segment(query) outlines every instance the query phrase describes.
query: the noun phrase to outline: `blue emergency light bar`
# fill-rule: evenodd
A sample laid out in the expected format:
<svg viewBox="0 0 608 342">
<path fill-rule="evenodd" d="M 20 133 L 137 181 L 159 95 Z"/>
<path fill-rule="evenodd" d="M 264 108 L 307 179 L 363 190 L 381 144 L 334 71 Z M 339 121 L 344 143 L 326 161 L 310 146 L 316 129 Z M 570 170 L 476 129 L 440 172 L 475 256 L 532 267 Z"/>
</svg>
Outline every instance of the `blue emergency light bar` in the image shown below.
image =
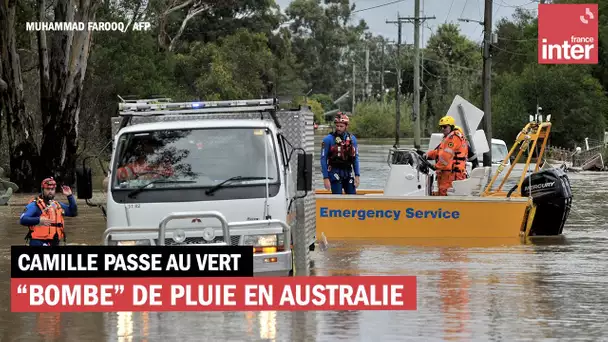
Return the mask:
<svg viewBox="0 0 608 342">
<path fill-rule="evenodd" d="M 190 114 L 220 113 L 233 112 L 255 112 L 276 110 L 278 108 L 276 100 L 271 98 L 264 99 L 244 100 L 211 101 L 193 102 L 169 102 L 171 99 L 152 99 L 128 100 L 119 104 L 119 116 L 150 116 L 167 115 Z M 169 100 L 166 103 L 162 100 Z"/>
</svg>

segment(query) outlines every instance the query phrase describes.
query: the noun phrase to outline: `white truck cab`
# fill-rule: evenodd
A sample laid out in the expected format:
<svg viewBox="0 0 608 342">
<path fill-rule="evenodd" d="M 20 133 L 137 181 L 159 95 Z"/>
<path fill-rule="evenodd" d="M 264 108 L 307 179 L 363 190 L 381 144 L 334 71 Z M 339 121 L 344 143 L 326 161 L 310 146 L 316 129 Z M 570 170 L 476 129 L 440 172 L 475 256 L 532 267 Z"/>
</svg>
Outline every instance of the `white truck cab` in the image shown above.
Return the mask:
<svg viewBox="0 0 608 342">
<path fill-rule="evenodd" d="M 314 245 L 315 237 L 314 231 L 295 241 L 293 232 L 296 227 L 296 210 L 294 202 L 312 195 L 312 154 L 306 153 L 306 129 L 313 130 L 311 110 L 291 111 L 279 111 L 276 99 L 174 103 L 168 99 L 134 100 L 119 104 L 120 116 L 114 123 L 120 125 L 115 135 L 108 179 L 106 208 L 107 226 L 102 239 L 105 245 L 251 245 L 254 255 L 254 275 L 289 275 L 293 270 L 293 247 L 296 243 L 305 244 L 306 251 Z M 91 170 L 84 167 L 76 171 L 78 197 L 89 200 L 92 196 Z M 286 118 L 285 122 L 295 139 L 288 140 L 278 119 L 279 114 Z M 295 161 L 292 157 L 296 148 L 303 151 Z M 304 196 L 295 196 L 298 191 L 304 192 Z M 298 136 L 297 128 L 304 128 Z M 264 118 L 264 113 L 269 114 L 270 119 Z"/>
<path fill-rule="evenodd" d="M 492 138 L 491 142 L 492 142 L 491 148 L 492 150 L 492 162 L 493 166 L 500 165 L 507 156 L 509 152 L 505 140 Z M 478 159 L 481 163 L 483 160 L 483 153 L 478 153 Z M 508 158 L 505 165 L 510 166 L 511 162 Z"/>
</svg>

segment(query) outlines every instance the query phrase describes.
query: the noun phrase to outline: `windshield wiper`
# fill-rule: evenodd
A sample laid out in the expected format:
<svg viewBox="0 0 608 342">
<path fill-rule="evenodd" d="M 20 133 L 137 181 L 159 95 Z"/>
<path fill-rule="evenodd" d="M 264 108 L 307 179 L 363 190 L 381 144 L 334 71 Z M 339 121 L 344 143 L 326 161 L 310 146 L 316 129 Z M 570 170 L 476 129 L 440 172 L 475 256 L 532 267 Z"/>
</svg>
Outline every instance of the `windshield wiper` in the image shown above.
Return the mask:
<svg viewBox="0 0 608 342">
<path fill-rule="evenodd" d="M 182 180 L 174 180 L 158 179 L 150 182 L 130 192 L 128 195 L 129 198 L 132 198 L 138 194 L 146 189 L 149 185 L 154 184 L 162 183 L 169 184 L 191 183 L 196 183 L 196 181 Z"/>
<path fill-rule="evenodd" d="M 227 179 L 205 191 L 205 194 L 210 195 L 212 194 L 224 186 L 226 183 L 237 180 L 259 180 L 272 179 L 274 178 L 266 177 L 250 177 L 240 176 L 236 176 Z"/>
</svg>

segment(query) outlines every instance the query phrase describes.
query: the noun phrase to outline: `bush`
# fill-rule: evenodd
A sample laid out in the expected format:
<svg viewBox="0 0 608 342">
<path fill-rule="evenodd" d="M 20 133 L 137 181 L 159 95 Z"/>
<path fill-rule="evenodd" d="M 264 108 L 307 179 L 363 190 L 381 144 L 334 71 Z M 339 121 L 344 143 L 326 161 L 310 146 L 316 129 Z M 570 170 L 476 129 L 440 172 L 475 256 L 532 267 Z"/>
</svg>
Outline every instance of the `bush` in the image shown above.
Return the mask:
<svg viewBox="0 0 608 342">
<path fill-rule="evenodd" d="M 349 131 L 356 135 L 359 138 L 391 138 L 395 136 L 396 116 L 396 101 L 390 101 L 386 103 L 370 101 L 360 103 L 356 105 L 355 114 L 351 118 L 349 127 Z M 411 114 L 412 110 L 410 105 L 405 102 L 401 102 L 400 111 L 400 137 L 413 136 L 413 130 L 411 120 Z"/>
<path fill-rule="evenodd" d="M 332 110 L 337 108 L 337 107 L 333 102 L 332 98 L 328 95 L 324 94 L 314 94 L 310 96 L 310 99 L 315 101 L 321 104 L 325 112 Z"/>
</svg>

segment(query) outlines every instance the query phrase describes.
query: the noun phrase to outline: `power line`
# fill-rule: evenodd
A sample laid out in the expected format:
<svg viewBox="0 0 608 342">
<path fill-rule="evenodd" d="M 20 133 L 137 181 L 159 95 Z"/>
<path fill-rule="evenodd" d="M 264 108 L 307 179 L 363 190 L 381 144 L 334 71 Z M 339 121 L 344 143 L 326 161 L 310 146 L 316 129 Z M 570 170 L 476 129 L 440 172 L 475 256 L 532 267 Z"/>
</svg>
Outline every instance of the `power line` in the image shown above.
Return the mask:
<svg viewBox="0 0 608 342">
<path fill-rule="evenodd" d="M 523 42 L 538 41 L 538 37 L 526 39 L 512 39 L 508 38 L 498 37 L 498 40 L 513 42 Z"/>
<path fill-rule="evenodd" d="M 460 17 L 463 17 L 465 9 L 466 9 L 467 5 L 469 0 L 466 0 L 461 13 Z"/>
<path fill-rule="evenodd" d="M 437 63 L 446 65 L 451 67 L 458 68 L 464 70 L 472 71 L 477 73 L 481 73 L 481 71 L 480 70 L 456 64 L 449 63 L 444 61 L 427 58 L 424 59 L 427 61 L 429 61 Z"/>
<path fill-rule="evenodd" d="M 539 2 L 539 0 L 533 0 L 527 3 L 520 5 L 511 5 L 507 4 L 503 1 L 502 0 L 499 2 L 495 0 L 491 1 L 495 3 L 499 6 L 513 8 L 522 8 L 525 6 L 527 6 L 533 4 L 538 4 Z"/>
<path fill-rule="evenodd" d="M 508 50 L 497 46 L 495 44 L 491 44 L 492 47 L 498 50 L 514 55 L 527 56 L 531 56 L 532 52 L 533 54 L 537 54 L 533 51 L 529 51 L 531 52 L 527 54 L 511 51 Z"/>
<path fill-rule="evenodd" d="M 353 11 L 350 13 L 355 13 L 365 11 L 382 7 L 398 3 L 406 1 L 407 0 L 398 0 L 378 5 L 367 8 L 362 9 Z"/>
<path fill-rule="evenodd" d="M 452 1 L 449 8 L 448 13 L 446 16 L 445 22 L 446 24 L 448 20 L 451 13 L 452 8 L 454 3 L 454 0 L 452 0 Z"/>
</svg>

